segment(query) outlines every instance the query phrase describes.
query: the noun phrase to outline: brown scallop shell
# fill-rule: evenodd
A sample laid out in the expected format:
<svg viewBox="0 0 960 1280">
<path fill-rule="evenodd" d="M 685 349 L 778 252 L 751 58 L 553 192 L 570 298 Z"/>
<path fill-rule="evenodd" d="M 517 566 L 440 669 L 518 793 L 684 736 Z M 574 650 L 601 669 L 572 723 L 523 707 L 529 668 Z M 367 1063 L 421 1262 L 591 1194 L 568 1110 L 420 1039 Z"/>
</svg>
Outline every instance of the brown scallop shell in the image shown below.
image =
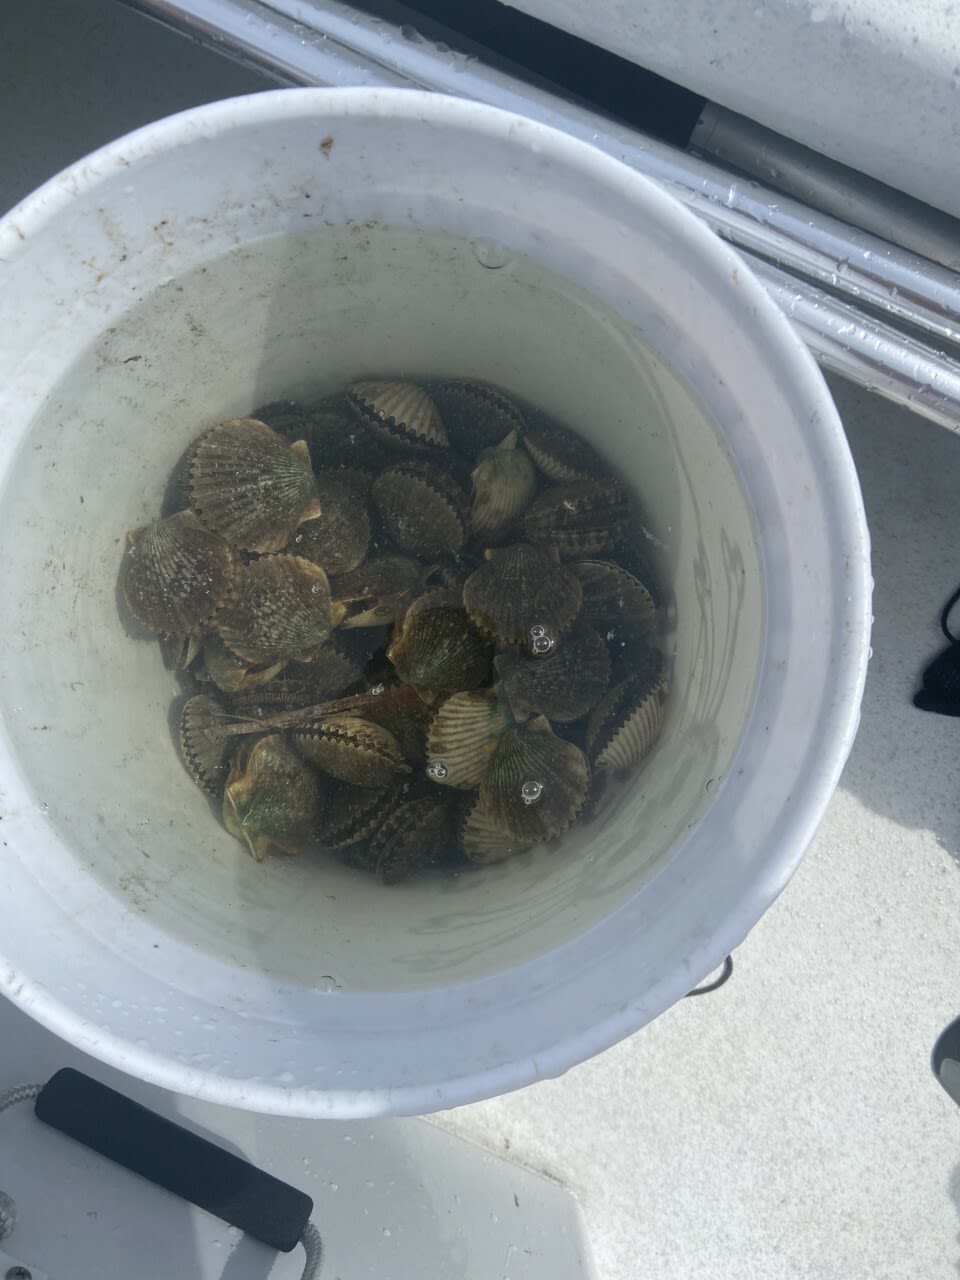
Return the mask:
<svg viewBox="0 0 960 1280">
<path fill-rule="evenodd" d="M 587 750 L 595 770 L 626 771 L 637 767 L 649 753 L 654 745 L 662 727 L 667 690 L 665 677 L 658 658 L 645 665 L 644 669 L 614 687 L 596 707 L 588 723 Z"/>
<path fill-rule="evenodd" d="M 237 557 L 221 536 L 204 528 L 192 512 L 184 511 L 153 523 L 129 535 L 121 576 L 122 591 L 128 607 L 135 618 L 152 631 L 189 637 L 201 635 L 232 589 Z"/>
<path fill-rule="evenodd" d="M 328 577 L 318 565 L 299 557 L 281 554 L 262 557 L 236 571 L 234 598 L 217 614 L 216 627 L 227 646 L 244 661 L 253 664 L 266 664 L 293 658 L 307 659 L 326 640 L 343 615 L 344 608 L 330 600 Z"/>
<path fill-rule="evenodd" d="M 493 655 L 493 646 L 472 624 L 465 610 L 449 592 L 436 592 L 420 598 L 406 613 L 387 651 L 387 656 L 401 680 L 420 689 L 438 692 L 449 692 L 477 687 L 490 677 Z"/>
<path fill-rule="evenodd" d="M 211 428 L 199 441 L 190 461 L 190 504 L 205 526 L 222 534 L 234 547 L 253 552 L 272 552 L 284 547 L 299 524 L 321 513 L 308 448 L 302 440 L 290 445 L 284 438 L 256 419 L 233 419 Z"/>
<path fill-rule="evenodd" d="M 498 741 L 479 791 L 479 801 L 488 817 L 521 840 L 533 843 L 552 839 L 572 824 L 583 806 L 589 789 L 590 771 L 585 756 L 575 745 L 555 735 L 545 717 L 540 716 L 507 729 Z"/>
<path fill-rule="evenodd" d="M 539 713 L 556 722 L 565 723 L 575 721 L 590 712 L 606 691 L 610 677 L 611 663 L 605 643 L 591 627 L 578 620 L 571 629 L 559 639 L 551 651 L 542 657 L 535 657 L 516 650 L 507 651 L 498 657 L 496 664 L 506 695 L 515 714 Z"/>
<path fill-rule="evenodd" d="M 365 504 L 348 486 L 339 480 L 336 473 L 322 472 L 316 476 L 316 493 L 321 506 L 321 514 L 298 528 L 291 539 L 288 551 L 318 563 L 329 575 L 344 573 L 353 569 L 363 561 L 369 547 L 371 532 L 370 518 Z"/>
<path fill-rule="evenodd" d="M 470 806 L 461 822 L 459 833 L 460 848 L 468 860 L 479 865 L 490 865 L 529 850 L 533 841 L 523 840 L 499 825 L 488 813 L 478 799 Z"/>
<path fill-rule="evenodd" d="M 413 557 L 396 553 L 381 553 L 370 557 L 352 571 L 332 578 L 330 586 L 334 600 L 343 605 L 347 611 L 340 627 L 347 629 L 388 625 L 400 618 L 422 585 L 424 576 L 424 567 Z"/>
<path fill-rule="evenodd" d="M 372 486 L 372 498 L 388 536 L 401 548 L 421 557 L 431 557 L 458 550 L 466 540 L 469 501 L 465 493 L 449 473 L 432 464 L 413 461 L 399 463 L 382 471 Z"/>
<path fill-rule="evenodd" d="M 583 594 L 582 618 L 593 626 L 614 650 L 633 646 L 651 637 L 656 624 L 656 607 L 651 593 L 638 578 L 613 562 L 601 560 L 583 560 L 572 563 L 570 567 L 581 583 Z"/>
<path fill-rule="evenodd" d="M 482 451 L 472 474 L 473 497 L 470 515 L 470 528 L 472 536 L 491 542 L 499 540 L 528 506 L 536 490 L 537 480 L 533 465 L 528 455 L 517 447 L 517 434 L 514 430 L 498 446 Z"/>
<path fill-rule="evenodd" d="M 253 666 L 244 662 L 226 646 L 219 635 L 214 634 L 207 637 L 203 645 L 203 674 L 222 692 L 232 694 L 251 689 L 273 679 L 286 666 L 286 659 L 263 666 Z"/>
<path fill-rule="evenodd" d="M 341 781 L 364 787 L 385 787 L 411 771 L 393 734 L 377 723 L 349 714 L 327 716 L 311 724 L 299 727 L 293 734 L 293 741 L 302 755 L 318 768 Z"/>
<path fill-rule="evenodd" d="M 235 760 L 225 787 L 223 806 L 224 823 L 229 832 L 246 843 L 252 856 L 258 861 L 272 854 L 296 854 L 315 842 L 322 803 L 322 782 L 318 774 L 278 735 L 270 735 L 245 746 Z"/>
<path fill-rule="evenodd" d="M 395 447 L 414 452 L 428 452 L 447 447 L 448 440 L 441 416 L 430 396 L 421 388 L 410 382 L 378 380 L 362 380 L 352 384 L 347 390 L 347 400 L 359 420 L 380 440 Z"/>
<path fill-rule="evenodd" d="M 430 391 L 446 427 L 451 442 L 469 456 L 474 457 L 483 449 L 495 446 L 512 431 L 522 435 L 526 428 L 526 423 L 520 410 L 509 398 L 496 388 L 488 384 L 464 379 L 450 379 L 432 385 Z"/>
<path fill-rule="evenodd" d="M 523 438 L 525 448 L 544 475 L 558 483 L 587 479 L 603 479 L 609 476 L 610 469 L 591 446 L 576 432 L 552 422 L 541 415 L 536 415 L 535 420 L 531 421 Z"/>
<path fill-rule="evenodd" d="M 387 818 L 371 839 L 371 854 L 376 856 L 375 868 L 378 878 L 385 884 L 398 883 L 415 871 L 437 863 L 449 855 L 456 846 L 453 817 L 454 809 L 449 797 L 438 793 L 409 798 L 400 804 Z"/>
<path fill-rule="evenodd" d="M 457 789 L 477 789 L 481 784 L 490 758 L 500 737 L 514 721 L 506 703 L 488 689 L 458 692 L 442 703 L 431 721 L 427 735 L 428 776 L 432 781 Z"/>
<path fill-rule="evenodd" d="M 611 550 L 620 542 L 628 528 L 632 513 L 631 503 L 622 487 L 615 483 L 581 480 L 551 487 L 538 497 L 528 510 L 524 519 L 524 531 L 531 542 L 553 548 L 563 557 L 581 558 L 598 555 Z"/>
<path fill-rule="evenodd" d="M 222 794 L 229 771 L 229 757 L 237 739 L 233 732 L 235 718 L 225 711 L 213 698 L 199 693 L 188 699 L 181 710 L 178 725 L 181 757 L 188 772 L 197 786 L 211 796 L 218 797 Z"/>
<path fill-rule="evenodd" d="M 332 781 L 327 791 L 319 831 L 320 841 L 324 847 L 337 850 L 351 850 L 350 861 L 355 865 L 375 869 L 376 855 L 371 855 L 369 840 L 401 803 L 408 784 L 397 782 L 382 788 L 363 787 L 340 781 Z"/>
<path fill-rule="evenodd" d="M 363 679 L 362 669 L 332 639 L 320 647 L 308 662 L 294 662 L 284 665 L 281 673 L 263 683 L 248 685 L 234 693 L 230 700 L 231 709 L 238 714 L 254 717 L 270 715 L 279 712 L 314 706 L 342 695 Z"/>
<path fill-rule="evenodd" d="M 480 629 L 503 645 L 527 644 L 532 627 L 543 627 L 547 635 L 555 640 L 572 624 L 580 609 L 582 592 L 578 579 L 545 549 L 525 543 L 487 550 L 485 562 L 465 581 L 463 599 L 471 620 Z"/>
</svg>

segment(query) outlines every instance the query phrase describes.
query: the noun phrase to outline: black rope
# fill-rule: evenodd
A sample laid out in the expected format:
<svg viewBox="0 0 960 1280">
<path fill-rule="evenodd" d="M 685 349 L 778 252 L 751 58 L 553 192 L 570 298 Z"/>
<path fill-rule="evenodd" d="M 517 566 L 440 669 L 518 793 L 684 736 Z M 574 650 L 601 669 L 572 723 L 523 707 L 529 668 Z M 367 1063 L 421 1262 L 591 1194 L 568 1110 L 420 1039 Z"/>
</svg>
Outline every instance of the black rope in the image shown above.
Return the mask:
<svg viewBox="0 0 960 1280">
<path fill-rule="evenodd" d="M 686 998 L 708 994 L 717 990 L 727 982 L 733 973 L 733 961 L 732 956 L 728 954 L 723 963 L 722 971 L 719 977 L 710 983 L 701 985 L 686 993 Z"/>
<path fill-rule="evenodd" d="M 954 607 L 960 599 L 960 585 L 954 593 L 953 593 L 944 606 L 940 618 L 940 626 L 947 640 L 954 644 L 958 643 L 958 638 L 952 634 L 949 628 L 949 617 Z"/>
<path fill-rule="evenodd" d="M 945 715 L 960 717 L 960 637 L 955 636 L 950 628 L 950 614 L 960 599 L 960 586 L 944 604 L 939 620 L 942 632 L 949 642 L 948 647 L 936 656 L 925 669 L 922 676 L 922 688 L 914 695 L 913 704 L 919 709 Z"/>
</svg>

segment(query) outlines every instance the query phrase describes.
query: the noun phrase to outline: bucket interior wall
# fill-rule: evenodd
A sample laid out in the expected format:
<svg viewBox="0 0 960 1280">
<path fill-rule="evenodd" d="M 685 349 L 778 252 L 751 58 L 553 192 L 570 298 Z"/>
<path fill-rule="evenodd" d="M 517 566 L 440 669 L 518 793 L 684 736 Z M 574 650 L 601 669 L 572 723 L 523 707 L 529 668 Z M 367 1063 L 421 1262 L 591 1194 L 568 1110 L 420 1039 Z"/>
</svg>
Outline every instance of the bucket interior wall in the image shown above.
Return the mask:
<svg viewBox="0 0 960 1280">
<path fill-rule="evenodd" d="M 760 661 L 763 632 L 760 564 L 749 510 L 716 424 L 640 333 L 580 287 L 495 244 L 380 224 L 326 227 L 263 237 L 212 256 L 141 291 L 66 367 L 35 413 L 0 501 L 0 545 L 17 547 L 19 571 L 5 582 L 6 631 L 0 709 L 35 804 L 74 864 L 43 868 L 79 927 L 112 944 L 136 920 L 222 962 L 292 985 L 332 983 L 351 991 L 404 990 L 473 979 L 515 965 L 588 929 L 636 892 L 698 818 L 744 729 Z M 431 875 L 389 888 L 320 854 L 256 864 L 219 823 L 180 765 L 167 721 L 179 689 L 153 641 L 128 635 L 118 604 L 117 581 L 126 533 L 158 514 L 166 480 L 184 447 L 207 425 L 276 398 L 308 398 L 379 372 L 476 377 L 496 382 L 583 431 L 642 498 L 650 527 L 663 545 L 654 552 L 671 613 L 672 690 L 665 729 L 654 754 L 599 821 L 571 833 L 558 852 L 541 849 L 488 869 Z"/>
</svg>

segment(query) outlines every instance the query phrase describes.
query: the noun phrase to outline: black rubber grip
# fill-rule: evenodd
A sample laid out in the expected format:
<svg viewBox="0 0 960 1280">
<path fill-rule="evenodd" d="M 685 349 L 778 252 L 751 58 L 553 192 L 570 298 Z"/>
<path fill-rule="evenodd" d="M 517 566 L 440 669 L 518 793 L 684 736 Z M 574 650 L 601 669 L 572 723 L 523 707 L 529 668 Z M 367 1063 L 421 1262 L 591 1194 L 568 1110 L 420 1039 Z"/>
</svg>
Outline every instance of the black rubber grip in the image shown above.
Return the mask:
<svg viewBox="0 0 960 1280">
<path fill-rule="evenodd" d="M 35 1114 L 42 1121 L 124 1167 L 205 1210 L 277 1250 L 288 1252 L 297 1245 L 314 1207 L 310 1197 L 225 1150 L 74 1069 L 62 1069 L 45 1085 L 35 1104 Z"/>
</svg>

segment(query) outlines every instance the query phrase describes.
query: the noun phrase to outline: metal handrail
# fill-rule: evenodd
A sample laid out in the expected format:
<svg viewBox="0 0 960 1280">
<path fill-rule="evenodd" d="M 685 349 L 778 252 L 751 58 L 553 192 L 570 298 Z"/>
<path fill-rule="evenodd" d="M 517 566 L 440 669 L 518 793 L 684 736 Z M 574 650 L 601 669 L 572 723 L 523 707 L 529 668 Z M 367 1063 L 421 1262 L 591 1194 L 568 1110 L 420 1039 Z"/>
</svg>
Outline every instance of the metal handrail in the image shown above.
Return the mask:
<svg viewBox="0 0 960 1280">
<path fill-rule="evenodd" d="M 951 429 L 960 431 L 960 362 L 952 348 L 960 353 L 960 277 L 956 272 L 714 164 L 613 121 L 552 91 L 425 39 L 413 29 L 387 22 L 332 0 L 126 0 L 137 9 L 287 83 L 397 85 L 421 87 L 479 100 L 517 112 L 586 140 L 660 183 L 744 254 L 772 296 L 794 321 L 819 362 L 842 376 Z"/>
</svg>

